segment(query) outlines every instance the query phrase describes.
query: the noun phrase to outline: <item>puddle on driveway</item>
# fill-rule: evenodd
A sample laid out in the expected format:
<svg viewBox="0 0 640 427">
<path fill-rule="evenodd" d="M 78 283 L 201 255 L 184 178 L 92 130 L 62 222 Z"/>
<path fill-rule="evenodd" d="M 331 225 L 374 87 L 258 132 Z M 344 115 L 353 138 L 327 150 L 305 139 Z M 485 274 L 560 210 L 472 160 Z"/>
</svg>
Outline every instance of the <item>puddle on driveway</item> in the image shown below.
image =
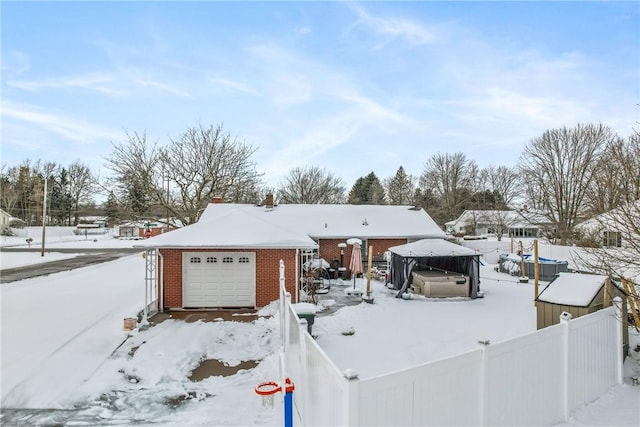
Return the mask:
<svg viewBox="0 0 640 427">
<path fill-rule="evenodd" d="M 255 310 L 245 310 L 241 309 L 233 310 L 180 310 L 160 312 L 151 317 L 148 321 L 153 325 L 158 324 L 165 320 L 170 319 L 182 320 L 188 323 L 193 323 L 199 321 L 209 322 L 224 321 L 252 322 L 259 318 Z"/>
<path fill-rule="evenodd" d="M 244 361 L 235 366 L 229 366 L 216 359 L 207 359 L 201 361 L 199 366 L 193 370 L 189 377 L 190 380 L 194 382 L 200 381 L 212 376 L 228 376 L 235 375 L 238 371 L 243 369 L 247 370 L 255 368 L 258 365 L 259 361 Z"/>
</svg>

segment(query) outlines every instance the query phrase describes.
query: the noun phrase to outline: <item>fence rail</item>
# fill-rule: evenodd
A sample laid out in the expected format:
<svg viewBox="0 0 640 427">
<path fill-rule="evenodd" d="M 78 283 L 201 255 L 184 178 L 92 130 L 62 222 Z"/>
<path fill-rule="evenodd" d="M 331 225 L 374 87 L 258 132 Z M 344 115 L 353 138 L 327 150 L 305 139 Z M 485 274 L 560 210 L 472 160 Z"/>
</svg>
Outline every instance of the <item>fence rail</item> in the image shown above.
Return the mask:
<svg viewBox="0 0 640 427">
<path fill-rule="evenodd" d="M 284 358 L 283 376 L 290 376 L 296 385 L 294 397 L 298 425 L 438 425 L 551 425 L 568 420 L 572 411 L 604 394 L 611 386 L 622 383 L 622 326 L 620 322 L 620 299 L 612 307 L 575 319 L 563 312 L 560 323 L 514 339 L 498 343 L 480 342 L 478 349 L 452 357 L 361 381 L 353 371 L 341 372 L 307 332 L 306 321 L 298 318 L 284 286 L 284 265 L 281 260 L 280 308 Z"/>
</svg>

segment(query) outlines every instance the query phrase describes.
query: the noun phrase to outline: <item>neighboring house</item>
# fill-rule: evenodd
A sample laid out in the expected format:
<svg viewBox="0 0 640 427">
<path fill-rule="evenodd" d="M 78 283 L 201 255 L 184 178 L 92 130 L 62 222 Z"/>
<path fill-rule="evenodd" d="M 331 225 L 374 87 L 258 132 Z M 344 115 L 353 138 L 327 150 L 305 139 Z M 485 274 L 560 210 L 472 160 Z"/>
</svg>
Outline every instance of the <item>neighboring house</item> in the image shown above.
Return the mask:
<svg viewBox="0 0 640 427">
<path fill-rule="evenodd" d="M 108 231 L 107 224 L 107 218 L 102 216 L 83 216 L 79 218 L 79 222 L 74 231 L 74 234 L 87 236 L 88 235 L 94 235 L 107 234 L 109 230 Z"/>
<path fill-rule="evenodd" d="M 333 263 L 341 258 L 341 244 L 354 237 L 361 239 L 364 254 L 373 245 L 373 255 L 380 256 L 390 247 L 425 238 L 443 238 L 445 234 L 424 210 L 407 206 L 369 205 L 274 205 L 272 195 L 268 197 L 265 205 L 224 204 L 216 197 L 208 206 L 197 223 L 135 245 L 149 249 L 159 249 L 159 292 L 162 309 L 234 307 L 262 307 L 277 299 L 279 287 L 279 260 L 284 260 L 287 287 L 294 297 L 298 294 L 295 284 L 299 283 L 304 252 L 315 251 L 316 256 Z M 352 252 L 352 245 L 343 251 L 343 265 L 348 267 Z"/>
<path fill-rule="evenodd" d="M 90 216 L 80 216 L 78 219 L 78 224 L 94 224 L 99 226 L 100 227 L 107 227 L 108 225 L 108 218 L 105 216 L 97 216 L 94 215 Z"/>
<path fill-rule="evenodd" d="M 604 247 L 625 247 L 629 241 L 637 241 L 640 237 L 637 233 L 637 225 L 640 220 L 640 200 L 625 206 L 609 211 L 577 224 L 573 229 L 584 238 L 592 238 L 594 242 Z"/>
<path fill-rule="evenodd" d="M 169 231 L 175 230 L 178 226 L 169 224 L 175 224 L 175 221 L 168 221 L 164 219 L 156 220 L 148 219 L 146 220 L 123 223 L 118 228 L 118 237 L 128 239 L 139 239 L 152 237 L 160 235 Z"/>
<path fill-rule="evenodd" d="M 23 226 L 27 224 L 20 219 L 12 216 L 4 210 L 0 209 L 0 234 L 4 234 L 13 226 Z"/>
<path fill-rule="evenodd" d="M 520 237 L 539 237 L 543 231 L 550 230 L 552 226 L 551 222 L 544 216 L 540 214 L 527 211 L 507 210 L 465 210 L 460 217 L 445 224 L 447 232 L 456 234 L 473 235 L 479 235 L 494 234 L 499 236 Z"/>
</svg>

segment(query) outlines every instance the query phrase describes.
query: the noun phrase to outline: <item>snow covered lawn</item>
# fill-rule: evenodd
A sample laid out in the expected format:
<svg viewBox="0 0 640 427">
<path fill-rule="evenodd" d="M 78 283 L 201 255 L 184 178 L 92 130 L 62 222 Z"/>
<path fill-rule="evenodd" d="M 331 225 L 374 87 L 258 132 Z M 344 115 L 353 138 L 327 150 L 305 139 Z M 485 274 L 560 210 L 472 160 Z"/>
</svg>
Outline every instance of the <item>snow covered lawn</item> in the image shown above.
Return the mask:
<svg viewBox="0 0 640 427">
<path fill-rule="evenodd" d="M 481 289 L 486 297 L 473 300 L 459 298 L 428 298 L 418 295 L 409 300 L 395 298 L 397 291 L 389 290 L 379 281 L 372 281 L 374 303 L 344 307 L 331 316 L 316 318 L 313 333 L 322 348 L 340 369 L 353 368 L 364 379 L 451 356 L 475 349 L 479 339 L 497 342 L 536 331 L 536 311 L 533 301 L 533 284 L 516 283 L 517 279 L 495 272 L 484 266 L 481 270 Z M 358 279 L 357 287 L 365 288 L 364 279 Z M 492 280 L 491 275 L 506 279 L 502 281 Z M 346 331 L 355 333 L 342 334 Z M 350 289 L 346 285 L 343 290 Z"/>
<path fill-rule="evenodd" d="M 57 407 L 55 400 L 74 388 L 94 371 L 127 336 L 123 329 L 123 318 L 134 317 L 144 304 L 144 290 L 140 281 L 144 274 L 144 261 L 137 255 L 123 258 L 108 264 L 97 265 L 62 273 L 4 284 L 0 287 L 2 299 L 2 337 L 2 405 L 13 407 Z"/>
</svg>

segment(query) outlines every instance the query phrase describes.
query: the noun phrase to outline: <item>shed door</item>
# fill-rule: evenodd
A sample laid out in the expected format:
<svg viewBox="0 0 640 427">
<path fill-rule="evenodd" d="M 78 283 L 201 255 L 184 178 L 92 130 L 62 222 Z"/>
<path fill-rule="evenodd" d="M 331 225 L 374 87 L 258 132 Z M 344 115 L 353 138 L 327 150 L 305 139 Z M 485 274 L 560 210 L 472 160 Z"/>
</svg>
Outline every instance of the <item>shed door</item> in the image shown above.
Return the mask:
<svg viewBox="0 0 640 427">
<path fill-rule="evenodd" d="M 255 253 L 251 252 L 183 252 L 183 307 L 187 308 L 214 307 L 255 307 L 255 280 L 256 274 Z"/>
</svg>

